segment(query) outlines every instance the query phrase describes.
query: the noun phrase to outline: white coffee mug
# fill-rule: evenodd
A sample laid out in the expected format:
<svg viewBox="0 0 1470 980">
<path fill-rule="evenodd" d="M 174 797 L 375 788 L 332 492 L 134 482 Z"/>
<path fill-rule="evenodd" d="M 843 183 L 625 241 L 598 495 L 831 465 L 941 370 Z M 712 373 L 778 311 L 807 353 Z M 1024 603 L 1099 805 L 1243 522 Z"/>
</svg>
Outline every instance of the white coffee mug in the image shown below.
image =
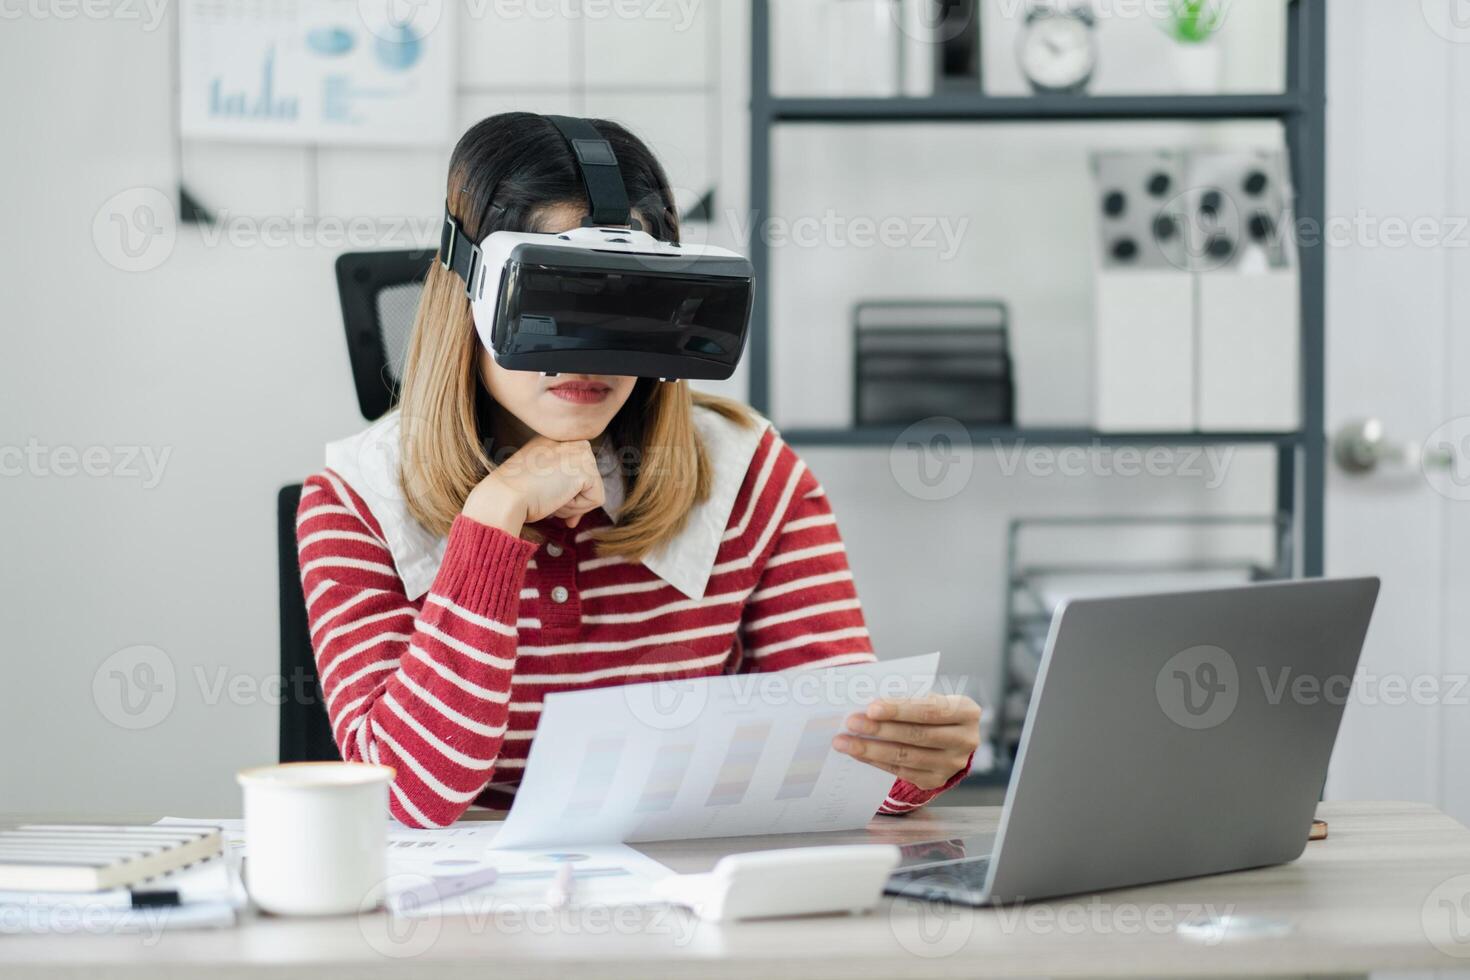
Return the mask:
<svg viewBox="0 0 1470 980">
<path fill-rule="evenodd" d="M 244 877 L 251 898 L 264 910 L 279 915 L 325 915 L 354 913 L 380 904 L 386 871 L 388 787 L 395 774 L 391 767 L 364 763 L 312 762 L 255 767 L 239 771 L 236 779 L 243 788 L 246 855 Z"/>
</svg>

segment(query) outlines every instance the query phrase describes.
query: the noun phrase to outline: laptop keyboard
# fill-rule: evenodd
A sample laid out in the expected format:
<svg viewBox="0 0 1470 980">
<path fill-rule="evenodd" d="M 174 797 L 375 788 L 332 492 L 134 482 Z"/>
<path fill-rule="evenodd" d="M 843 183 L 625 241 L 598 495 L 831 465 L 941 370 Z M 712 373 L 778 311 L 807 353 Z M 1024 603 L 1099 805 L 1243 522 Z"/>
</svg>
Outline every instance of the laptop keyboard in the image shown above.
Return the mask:
<svg viewBox="0 0 1470 980">
<path fill-rule="evenodd" d="M 991 859 L 984 857 L 921 868 L 899 871 L 890 876 L 887 889 L 891 894 L 900 894 L 923 898 L 936 898 L 960 897 L 968 893 L 978 894 L 984 889 Z"/>
</svg>

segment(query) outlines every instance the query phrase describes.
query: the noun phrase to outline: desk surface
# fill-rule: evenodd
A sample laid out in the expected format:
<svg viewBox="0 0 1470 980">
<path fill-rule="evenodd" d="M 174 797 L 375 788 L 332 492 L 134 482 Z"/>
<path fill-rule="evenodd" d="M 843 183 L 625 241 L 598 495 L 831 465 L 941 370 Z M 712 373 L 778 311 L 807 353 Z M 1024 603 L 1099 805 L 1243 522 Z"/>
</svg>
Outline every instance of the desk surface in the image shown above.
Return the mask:
<svg viewBox="0 0 1470 980">
<path fill-rule="evenodd" d="M 896 900 L 870 914 L 720 925 L 697 922 L 679 911 L 647 909 L 391 922 L 381 915 L 317 920 L 250 918 L 235 930 L 177 931 L 158 936 L 27 936 L 0 938 L 0 973 L 167 977 L 308 976 L 316 980 L 362 976 L 507 977 L 630 976 L 653 977 L 972 977 L 986 975 L 1116 976 L 1120 975 L 1201 976 L 1354 973 L 1393 969 L 1470 968 L 1470 859 L 1470 831 L 1428 805 L 1400 803 L 1324 803 L 1332 834 L 1290 865 L 1009 908 L 974 910 Z M 956 834 L 994 831 L 998 808 L 939 807 L 901 819 L 876 817 L 867 832 L 821 835 L 822 842 L 922 840 Z M 723 852 L 814 843 L 810 835 L 645 845 L 646 853 L 680 871 L 706 870 Z M 1187 939 L 1173 931 L 1176 924 L 1212 910 L 1271 922 L 1286 934 L 1268 938 Z"/>
</svg>

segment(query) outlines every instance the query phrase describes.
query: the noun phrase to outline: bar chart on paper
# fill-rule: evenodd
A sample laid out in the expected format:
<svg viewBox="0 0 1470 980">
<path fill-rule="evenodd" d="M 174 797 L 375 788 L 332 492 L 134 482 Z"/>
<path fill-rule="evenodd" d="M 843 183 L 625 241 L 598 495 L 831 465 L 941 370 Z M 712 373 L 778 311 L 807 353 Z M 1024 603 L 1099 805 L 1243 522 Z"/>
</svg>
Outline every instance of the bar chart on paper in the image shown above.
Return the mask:
<svg viewBox="0 0 1470 980">
<path fill-rule="evenodd" d="M 813 671 L 700 678 L 548 695 L 514 805 L 497 839 L 498 847 L 527 847 L 577 843 L 604 843 L 852 829 L 866 825 L 892 785 L 893 776 L 835 751 L 830 744 L 849 714 L 877 697 L 919 696 L 933 687 L 938 653 L 898 660 Z"/>
<path fill-rule="evenodd" d="M 706 805 L 712 807 L 737 804 L 743 801 L 756 771 L 756 766 L 765 747 L 771 728 L 769 721 L 756 724 L 739 726 L 734 731 L 717 774 L 715 784 L 710 793 Z"/>
</svg>

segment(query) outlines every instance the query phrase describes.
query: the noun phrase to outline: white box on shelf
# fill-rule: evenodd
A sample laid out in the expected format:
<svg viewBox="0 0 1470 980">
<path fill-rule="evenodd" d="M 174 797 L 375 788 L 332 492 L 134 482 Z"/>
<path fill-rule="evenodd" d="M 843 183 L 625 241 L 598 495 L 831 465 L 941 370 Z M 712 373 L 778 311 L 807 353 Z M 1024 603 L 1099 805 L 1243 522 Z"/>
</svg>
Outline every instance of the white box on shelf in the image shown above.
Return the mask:
<svg viewBox="0 0 1470 980">
<path fill-rule="evenodd" d="M 1097 197 L 1096 346 L 1096 427 L 1105 430 L 1291 431 L 1300 426 L 1299 282 L 1289 206 L 1291 196 L 1284 155 L 1278 150 L 1238 149 L 1220 150 L 1107 152 L 1094 154 L 1092 162 Z"/>
<path fill-rule="evenodd" d="M 1221 270 L 1199 275 L 1199 339 L 1198 428 L 1208 431 L 1292 431 L 1300 425 L 1299 373 L 1298 278 L 1294 270 L 1255 273 Z"/>
<path fill-rule="evenodd" d="M 1175 203 L 1184 180 L 1185 155 L 1171 151 L 1135 152 L 1098 152 L 1091 162 L 1098 197 L 1094 305 L 1096 331 L 1095 378 L 1095 426 L 1112 431 L 1176 431 L 1194 428 L 1195 394 L 1194 289 Z"/>
<path fill-rule="evenodd" d="M 1096 352 L 1095 427 L 1103 431 L 1186 431 L 1195 427 L 1194 385 L 1195 339 L 1192 324 L 1194 297 L 1192 277 L 1176 270 L 1099 272 L 1095 286 Z"/>
<path fill-rule="evenodd" d="M 1197 279 L 1198 383 L 1197 426 L 1205 431 L 1290 431 L 1300 424 L 1299 280 L 1289 205 L 1290 191 L 1284 156 L 1278 150 L 1232 149 L 1194 152 L 1191 159 L 1193 256 Z"/>
</svg>

